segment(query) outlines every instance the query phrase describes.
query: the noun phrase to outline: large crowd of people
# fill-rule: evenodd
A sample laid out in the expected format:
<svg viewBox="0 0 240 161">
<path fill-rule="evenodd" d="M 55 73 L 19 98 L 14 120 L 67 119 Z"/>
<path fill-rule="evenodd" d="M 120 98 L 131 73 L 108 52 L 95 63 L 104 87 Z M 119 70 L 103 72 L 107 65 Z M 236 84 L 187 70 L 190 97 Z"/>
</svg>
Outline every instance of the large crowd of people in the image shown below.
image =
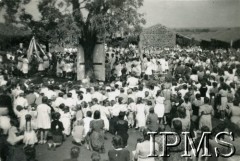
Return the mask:
<svg viewBox="0 0 240 161">
<path fill-rule="evenodd" d="M 148 161 L 161 160 L 168 161 L 183 160 L 187 158 L 181 157 L 185 150 L 184 141 L 177 146 L 168 149 L 170 156 L 166 158 L 160 157 L 156 158 L 148 157 L 150 153 L 150 137 L 147 132 L 154 132 L 173 131 L 179 134 L 189 131 L 197 143 L 202 132 L 213 132 L 209 142 L 209 150 L 213 157 L 193 157 L 187 159 L 196 161 L 203 160 L 235 161 L 240 160 L 240 51 L 231 49 L 203 50 L 199 47 L 185 48 L 167 48 L 163 49 L 147 47 L 140 52 L 136 47 L 132 46 L 127 49 L 106 47 L 106 82 L 92 83 L 88 81 L 77 83 L 68 80 L 74 80 L 76 76 L 76 53 L 55 53 L 43 55 L 36 59 L 28 60 L 26 55 L 19 53 L 9 58 L 8 64 L 1 63 L 0 90 L 0 147 L 1 161 L 16 161 L 16 145 L 23 144 L 26 161 L 33 161 L 37 159 L 35 147 L 41 144 L 47 144 L 49 150 L 58 150 L 58 146 L 64 146 L 64 141 L 71 135 L 73 146 L 71 150 L 71 160 L 77 160 L 81 148 L 86 148 L 93 151 L 91 159 L 97 161 L 101 159 L 99 153 L 107 153 L 110 161 Z M 230 131 L 234 133 L 235 141 L 227 140 L 236 147 L 235 155 L 229 158 L 215 157 L 215 147 L 220 148 L 222 152 L 228 153 L 229 148 L 216 144 L 214 140 L 214 135 L 222 131 Z M 129 129 L 138 131 L 142 134 L 143 138 L 136 138 L 136 150 L 129 152 L 128 147 Z M 40 74 L 43 79 L 38 84 L 28 81 L 30 69 Z M 163 151 L 161 135 L 156 135 L 156 152 L 159 156 Z M 114 149 L 105 149 L 106 132 L 113 135 L 112 142 Z M 51 70 L 58 77 L 63 77 L 67 79 L 65 83 L 58 83 L 57 78 L 51 79 L 45 74 Z M 166 142 L 171 143 L 175 142 L 174 137 L 169 136 Z M 31 66 L 31 62 L 38 65 Z M 222 138 L 223 141 L 228 138 Z"/>
</svg>

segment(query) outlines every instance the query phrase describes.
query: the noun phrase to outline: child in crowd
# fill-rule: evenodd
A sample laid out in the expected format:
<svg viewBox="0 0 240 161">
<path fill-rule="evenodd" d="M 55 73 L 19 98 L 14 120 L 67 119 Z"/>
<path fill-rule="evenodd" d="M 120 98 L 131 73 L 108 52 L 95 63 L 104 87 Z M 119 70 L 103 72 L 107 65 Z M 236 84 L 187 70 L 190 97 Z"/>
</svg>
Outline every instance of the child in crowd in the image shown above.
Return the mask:
<svg viewBox="0 0 240 161">
<path fill-rule="evenodd" d="M 84 140 L 84 136 L 83 138 L 84 134 L 84 121 L 82 120 L 76 120 L 76 121 L 73 126 L 72 134 L 73 138 L 73 144 L 75 144 L 81 146 L 81 145 Z"/>
<path fill-rule="evenodd" d="M 24 128 L 25 128 L 23 141 L 25 144 L 25 146 L 31 145 L 29 146 L 34 146 L 35 143 L 37 143 L 37 138 L 36 134 L 34 130 L 34 127 L 31 121 L 32 121 L 32 116 L 29 114 L 28 113 L 25 117 L 26 123 Z"/>
<path fill-rule="evenodd" d="M 92 116 L 92 112 L 91 111 L 87 111 L 87 116 L 83 119 L 84 125 L 84 137 L 86 137 L 90 130 L 90 123 L 93 119 Z"/>
<path fill-rule="evenodd" d="M 92 161 L 100 161 L 101 159 L 101 155 L 100 157 L 99 153 L 93 152 L 95 153 L 92 153 L 91 157 Z"/>
<path fill-rule="evenodd" d="M 127 118 L 128 120 L 128 124 L 129 128 L 133 128 L 134 126 L 135 120 L 134 122 L 135 118 L 136 106 L 136 104 L 132 98 L 128 98 L 128 114 Z"/>
<path fill-rule="evenodd" d="M 20 135 L 20 133 L 18 129 L 18 121 L 13 119 L 13 120 L 10 121 L 11 127 L 8 132 L 7 142 L 8 144 L 8 155 L 7 160 L 10 161 L 16 161 L 17 159 L 18 154 L 16 153 L 17 147 L 16 145 L 21 141 L 23 140 L 24 136 L 22 135 Z"/>
<path fill-rule="evenodd" d="M 77 161 L 79 157 L 80 152 L 80 148 L 75 146 L 71 148 L 71 153 L 70 151 L 71 158 L 69 159 L 63 160 L 66 161 Z"/>
<path fill-rule="evenodd" d="M 24 131 L 24 127 L 26 122 L 25 116 L 29 113 L 27 109 L 22 107 L 23 106 L 18 105 L 16 106 L 18 107 L 14 108 L 14 112 L 18 118 L 18 119 L 20 123 L 19 129 L 20 131 Z"/>
<path fill-rule="evenodd" d="M 3 135 L 4 133 L 5 135 L 9 132 L 8 131 L 11 127 L 10 121 L 10 117 L 8 116 L 3 115 L 1 116 L 0 117 L 0 129 L 4 130 L 3 131 Z"/>
<path fill-rule="evenodd" d="M 63 113 L 61 113 L 60 120 L 63 124 L 64 130 L 63 132 L 64 136 L 69 136 L 71 133 L 71 115 L 69 109 L 68 105 L 67 107 L 66 105 L 63 110 Z"/>
<path fill-rule="evenodd" d="M 87 112 L 90 111 L 91 111 L 91 110 L 88 105 L 86 101 L 82 101 L 81 104 L 81 106 L 84 118 L 85 117 L 87 117 Z"/>
<path fill-rule="evenodd" d="M 82 120 L 84 116 L 84 114 L 82 110 L 82 106 L 78 105 L 77 104 L 76 118 L 76 120 Z"/>
<path fill-rule="evenodd" d="M 36 156 L 36 152 L 35 145 L 38 141 L 37 138 L 35 131 L 34 131 L 32 123 L 31 124 L 32 116 L 29 114 L 28 113 L 25 117 L 26 121 L 25 130 L 24 134 L 23 143 L 25 143 L 24 150 L 26 156 L 26 160 L 29 161 L 35 161 Z"/>
<path fill-rule="evenodd" d="M 56 112 L 58 113 L 54 113 L 53 116 L 53 120 L 51 124 L 52 139 L 48 144 L 49 148 L 48 146 L 49 150 L 50 150 L 52 147 L 54 151 L 58 145 L 59 147 L 62 143 L 63 139 L 63 132 L 64 130 L 63 123 L 59 121 L 60 117 L 60 113 Z"/>
</svg>

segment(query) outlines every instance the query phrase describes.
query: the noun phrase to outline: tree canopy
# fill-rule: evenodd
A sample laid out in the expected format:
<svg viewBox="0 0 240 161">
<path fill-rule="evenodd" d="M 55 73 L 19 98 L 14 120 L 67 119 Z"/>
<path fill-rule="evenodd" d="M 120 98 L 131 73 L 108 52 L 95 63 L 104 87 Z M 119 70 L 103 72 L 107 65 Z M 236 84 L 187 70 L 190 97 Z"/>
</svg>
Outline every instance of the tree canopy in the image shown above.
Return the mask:
<svg viewBox="0 0 240 161">
<path fill-rule="evenodd" d="M 106 41 L 119 35 L 123 36 L 136 35 L 141 32 L 141 25 L 145 23 L 144 14 L 138 12 L 139 8 L 143 5 L 143 0 L 39 0 L 38 7 L 38 11 L 41 15 L 40 19 L 36 20 L 32 14 L 33 13 L 26 13 L 25 6 L 31 2 L 31 0 L 2 0 L 0 7 L 5 10 L 4 16 L 6 23 L 23 24 L 26 28 L 31 29 L 32 33 L 41 41 L 45 43 L 60 44 L 58 43 L 71 44 L 94 44 L 99 41 Z"/>
</svg>

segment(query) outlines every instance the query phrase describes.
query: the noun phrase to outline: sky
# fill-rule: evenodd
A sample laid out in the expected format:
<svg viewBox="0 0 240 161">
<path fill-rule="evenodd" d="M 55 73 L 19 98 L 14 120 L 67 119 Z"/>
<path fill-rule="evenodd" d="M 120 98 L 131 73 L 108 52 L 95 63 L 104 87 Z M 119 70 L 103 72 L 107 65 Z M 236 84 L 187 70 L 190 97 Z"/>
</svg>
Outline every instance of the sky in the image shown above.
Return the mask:
<svg viewBox="0 0 240 161">
<path fill-rule="evenodd" d="M 144 7 L 141 9 L 144 14 L 145 12 L 145 17 L 147 21 L 147 26 L 151 26 L 159 23 L 168 27 L 176 28 L 191 27 L 240 27 L 240 0 L 145 0 Z"/>
<path fill-rule="evenodd" d="M 223 27 L 240 27 L 240 0 L 144 0 L 144 6 L 139 11 L 145 14 L 145 18 L 147 22 L 146 27 L 151 26 L 157 24 L 161 24 L 173 28 L 200 28 Z M 33 0 L 30 4 L 26 6 L 27 11 L 33 14 L 36 19 L 40 16 L 37 10 L 37 4 L 39 0 Z M 3 12 L 0 12 L 0 22 L 3 22 Z"/>
</svg>

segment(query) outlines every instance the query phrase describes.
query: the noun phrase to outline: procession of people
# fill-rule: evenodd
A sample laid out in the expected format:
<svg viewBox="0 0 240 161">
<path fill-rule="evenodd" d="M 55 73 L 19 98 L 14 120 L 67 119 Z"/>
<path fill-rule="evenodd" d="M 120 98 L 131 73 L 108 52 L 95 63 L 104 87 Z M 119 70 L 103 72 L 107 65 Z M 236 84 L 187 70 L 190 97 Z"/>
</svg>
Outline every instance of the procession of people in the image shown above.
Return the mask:
<svg viewBox="0 0 240 161">
<path fill-rule="evenodd" d="M 92 82 L 84 80 L 76 82 L 76 52 L 55 52 L 42 55 L 29 61 L 26 54 L 21 51 L 8 59 L 8 63 L 1 65 L 0 92 L 0 147 L 1 161 L 16 161 L 17 155 L 16 151 L 17 145 L 22 145 L 26 160 L 31 161 L 39 160 L 36 151 L 36 146 L 47 144 L 49 150 L 58 151 L 58 147 L 63 146 L 66 140 L 72 139 L 71 156 L 74 161 L 81 156 L 80 149 L 85 148 L 93 152 L 92 160 L 101 160 L 100 154 L 107 154 L 110 161 L 150 161 L 159 160 L 170 161 L 190 159 L 195 161 L 202 160 L 235 161 L 240 159 L 240 80 L 240 50 L 224 49 L 204 50 L 199 47 L 177 48 L 167 48 L 145 47 L 140 50 L 132 45 L 128 48 L 120 48 L 106 47 L 105 68 L 105 81 Z M 161 157 L 153 158 L 148 156 L 150 152 L 150 137 L 146 132 L 163 132 L 166 131 L 173 131 L 179 134 L 183 132 L 190 132 L 196 142 L 203 132 L 211 132 L 215 134 L 221 131 L 229 131 L 234 133 L 235 140 L 230 142 L 237 148 L 235 154 L 230 158 L 216 157 L 191 157 L 187 158 L 181 157 L 185 150 L 182 142 L 176 147 L 168 148 L 170 157 L 165 158 Z M 128 149 L 128 140 L 130 130 L 136 131 L 143 137 L 135 138 L 136 148 L 133 152 Z M 156 135 L 156 154 L 161 155 L 163 151 L 161 135 Z M 112 134 L 113 149 L 105 149 L 106 138 L 106 134 Z M 210 140 L 209 152 L 214 155 L 215 142 Z M 223 152 L 229 153 L 229 148 L 219 146 Z M 39 79 L 38 83 L 30 82 L 35 75 Z M 173 143 L 175 138 L 169 137 L 167 143 Z M 58 82 L 58 78 L 64 78 L 63 82 Z"/>
</svg>

